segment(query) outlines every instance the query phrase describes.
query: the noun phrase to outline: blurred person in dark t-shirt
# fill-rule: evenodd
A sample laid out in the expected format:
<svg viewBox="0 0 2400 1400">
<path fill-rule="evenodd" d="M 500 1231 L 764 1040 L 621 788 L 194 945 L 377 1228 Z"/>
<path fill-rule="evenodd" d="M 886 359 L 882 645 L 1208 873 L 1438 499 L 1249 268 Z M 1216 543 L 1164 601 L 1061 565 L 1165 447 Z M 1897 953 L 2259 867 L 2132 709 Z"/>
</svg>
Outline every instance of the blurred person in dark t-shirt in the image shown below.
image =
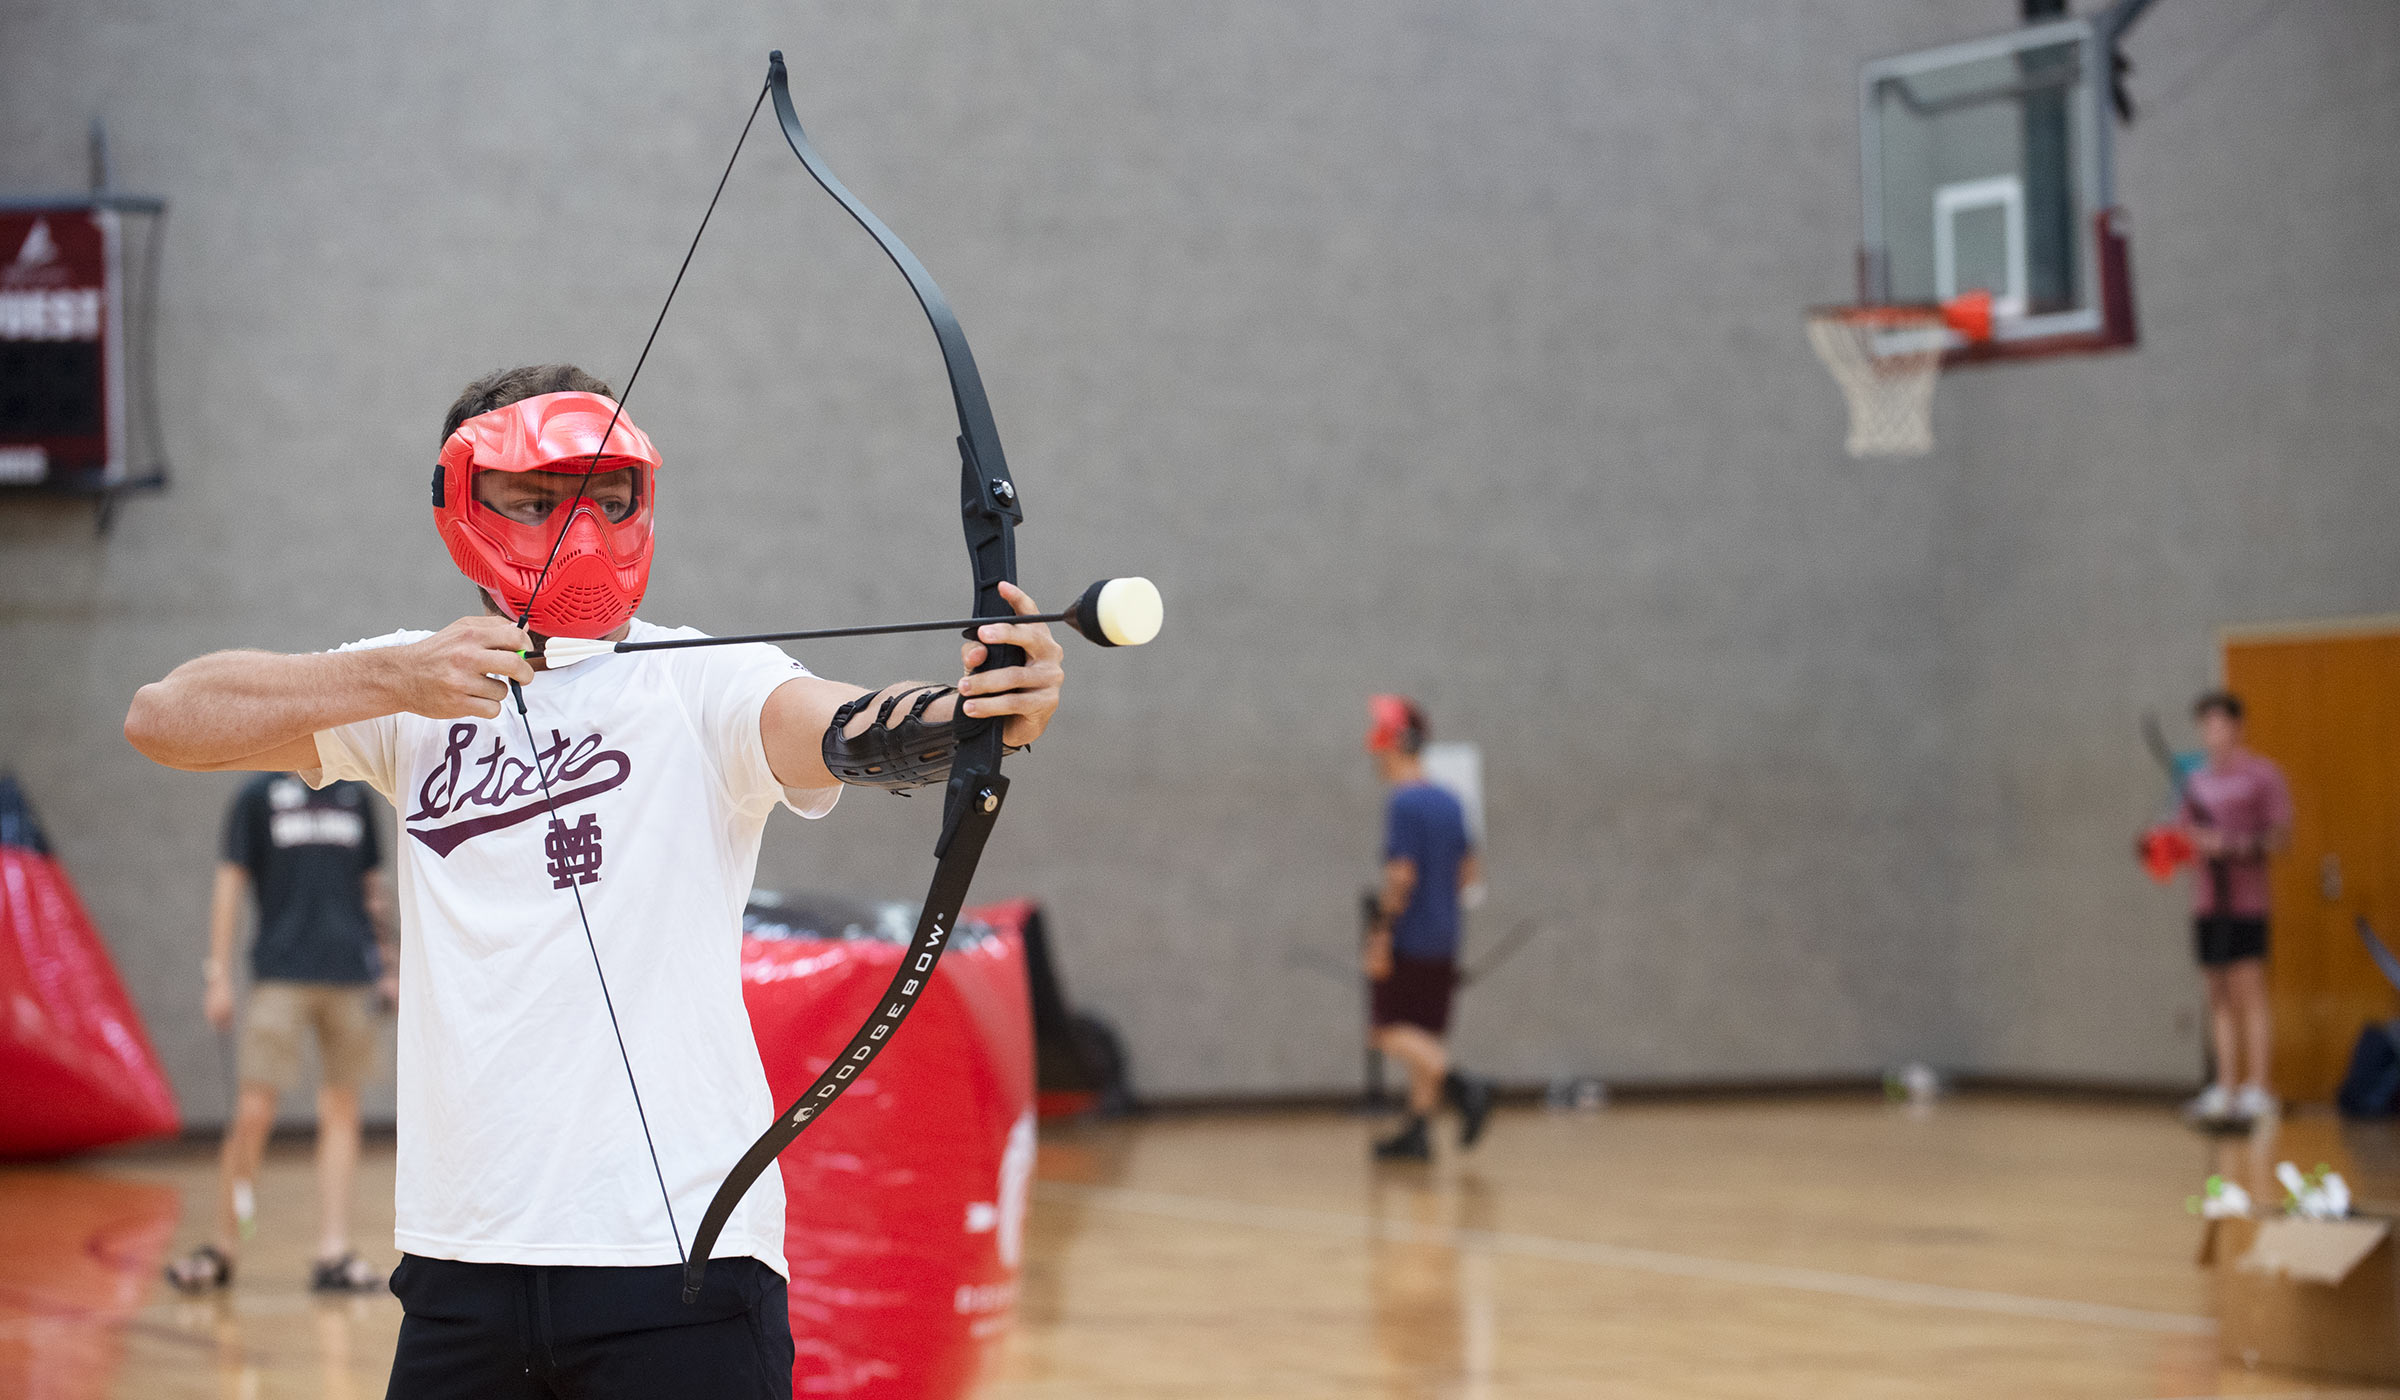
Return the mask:
<svg viewBox="0 0 2400 1400">
<path fill-rule="evenodd" d="M 245 893 L 255 898 L 258 925 L 250 956 L 253 984 L 239 1039 L 239 1097 L 223 1143 L 214 1238 L 169 1265 L 167 1278 L 186 1292 L 202 1292 L 228 1285 L 254 1206 L 252 1186 L 280 1098 L 300 1077 L 304 1040 L 314 1038 L 321 1072 L 317 1106 L 319 1235 L 310 1285 L 323 1292 L 380 1287 L 385 1276 L 351 1248 L 348 1218 L 360 1138 L 359 1086 L 375 1062 L 379 1003 L 389 1006 L 396 980 L 388 905 L 380 875 L 383 855 L 366 784 L 343 780 L 316 791 L 290 773 L 264 773 L 244 785 L 228 811 L 212 903 L 211 951 L 206 964 L 205 1012 L 220 1032 L 232 1026 L 235 1008 L 231 959 Z"/>
<path fill-rule="evenodd" d="M 1454 1070 L 1443 1040 L 1458 975 L 1461 891 L 1479 881 L 1479 863 L 1458 798 L 1426 779 L 1421 753 L 1429 732 L 1422 710 L 1402 696 L 1380 695 L 1371 698 L 1368 749 L 1388 790 L 1382 876 L 1363 966 L 1372 986 L 1370 1040 L 1375 1049 L 1405 1065 L 1409 1078 L 1408 1119 L 1400 1131 L 1374 1147 L 1379 1160 L 1430 1160 L 1429 1118 L 1446 1098 L 1461 1114 L 1461 1146 L 1472 1146 L 1481 1135 L 1491 1104 L 1491 1086 Z"/>
</svg>

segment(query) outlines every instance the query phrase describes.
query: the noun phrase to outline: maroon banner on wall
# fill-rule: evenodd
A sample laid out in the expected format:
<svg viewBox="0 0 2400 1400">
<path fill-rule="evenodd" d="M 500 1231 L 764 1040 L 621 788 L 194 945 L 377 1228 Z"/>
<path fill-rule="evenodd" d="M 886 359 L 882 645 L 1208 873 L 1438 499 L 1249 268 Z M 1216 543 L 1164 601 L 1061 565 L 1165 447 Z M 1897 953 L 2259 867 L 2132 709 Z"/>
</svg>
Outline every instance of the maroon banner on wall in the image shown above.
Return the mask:
<svg viewBox="0 0 2400 1400">
<path fill-rule="evenodd" d="M 63 205 L 0 212 L 0 485 L 36 486 L 73 480 L 114 482 L 125 472 L 122 313 L 117 215 L 112 210 Z"/>
</svg>

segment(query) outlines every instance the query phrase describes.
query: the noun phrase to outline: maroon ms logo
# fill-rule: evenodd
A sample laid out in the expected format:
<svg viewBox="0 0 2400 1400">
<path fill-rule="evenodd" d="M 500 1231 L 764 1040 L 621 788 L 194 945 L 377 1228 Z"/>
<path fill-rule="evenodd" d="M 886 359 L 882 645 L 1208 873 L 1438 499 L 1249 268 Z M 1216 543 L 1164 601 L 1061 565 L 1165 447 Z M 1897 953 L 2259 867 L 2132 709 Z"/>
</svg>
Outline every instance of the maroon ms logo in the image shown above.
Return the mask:
<svg viewBox="0 0 2400 1400">
<path fill-rule="evenodd" d="M 547 814 L 550 804 L 542 797 L 545 780 L 551 788 L 551 799 L 560 808 L 621 786 L 630 774 L 631 763 L 625 752 L 601 749 L 602 737 L 595 733 L 572 742 L 557 729 L 531 762 L 508 754 L 502 737 L 492 733 L 488 748 L 479 748 L 480 725 L 462 722 L 450 727 L 446 750 L 420 787 L 416 809 L 404 819 L 409 833 L 441 857 L 477 836 Z"/>
</svg>

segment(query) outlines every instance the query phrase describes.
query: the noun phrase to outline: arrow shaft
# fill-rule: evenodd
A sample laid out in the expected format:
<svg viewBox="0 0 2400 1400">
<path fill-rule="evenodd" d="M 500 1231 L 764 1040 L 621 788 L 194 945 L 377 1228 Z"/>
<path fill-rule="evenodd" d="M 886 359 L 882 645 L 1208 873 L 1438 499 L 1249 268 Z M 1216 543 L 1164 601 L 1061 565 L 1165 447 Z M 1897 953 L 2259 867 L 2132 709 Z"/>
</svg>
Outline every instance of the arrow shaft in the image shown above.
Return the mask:
<svg viewBox="0 0 2400 1400">
<path fill-rule="evenodd" d="M 961 631 L 994 622 L 1035 623 L 1065 622 L 1073 620 L 1070 613 L 1060 612 L 938 621 L 861 626 L 753 634 L 670 639 L 646 642 L 621 642 L 613 648 L 618 654 L 724 645 L 824 639 L 956 630 Z"/>
</svg>

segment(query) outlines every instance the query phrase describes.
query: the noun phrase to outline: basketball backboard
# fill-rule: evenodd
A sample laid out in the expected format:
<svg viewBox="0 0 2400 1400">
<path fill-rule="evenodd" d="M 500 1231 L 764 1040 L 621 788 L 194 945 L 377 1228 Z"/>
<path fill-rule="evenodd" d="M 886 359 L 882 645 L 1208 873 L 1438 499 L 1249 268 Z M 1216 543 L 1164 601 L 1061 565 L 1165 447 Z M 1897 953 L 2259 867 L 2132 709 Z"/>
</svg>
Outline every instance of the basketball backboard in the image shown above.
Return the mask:
<svg viewBox="0 0 2400 1400">
<path fill-rule="evenodd" d="M 2094 21 L 2078 18 L 2033 25 L 1995 36 L 1872 61 L 1862 67 L 1859 92 L 1862 145 L 1863 235 L 1859 259 L 1860 302 L 1869 305 L 1942 305 L 1979 290 L 1991 294 L 1990 339 L 1975 343 L 1954 335 L 1946 357 L 1954 361 L 2101 350 L 2134 344 L 2136 332 L 2123 218 L 2113 201 L 2111 47 Z"/>
</svg>

